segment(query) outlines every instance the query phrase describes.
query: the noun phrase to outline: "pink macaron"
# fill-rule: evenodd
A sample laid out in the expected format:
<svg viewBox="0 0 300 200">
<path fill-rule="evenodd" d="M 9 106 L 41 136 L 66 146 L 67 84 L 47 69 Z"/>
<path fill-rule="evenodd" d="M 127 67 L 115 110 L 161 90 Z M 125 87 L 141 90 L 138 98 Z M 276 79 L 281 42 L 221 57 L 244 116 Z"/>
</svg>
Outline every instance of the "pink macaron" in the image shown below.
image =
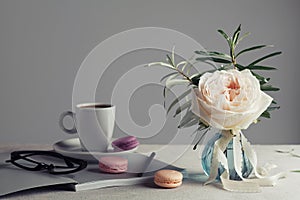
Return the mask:
<svg viewBox="0 0 300 200">
<path fill-rule="evenodd" d="M 122 157 L 116 156 L 104 156 L 99 159 L 99 168 L 102 172 L 111 173 L 122 173 L 127 171 L 128 164 L 128 160 Z"/>
<path fill-rule="evenodd" d="M 116 140 L 112 142 L 112 145 L 115 149 L 120 150 L 128 150 L 136 148 L 139 144 L 138 139 L 137 141 L 136 137 L 132 136 L 126 136 L 128 137 L 123 137 Z"/>
</svg>

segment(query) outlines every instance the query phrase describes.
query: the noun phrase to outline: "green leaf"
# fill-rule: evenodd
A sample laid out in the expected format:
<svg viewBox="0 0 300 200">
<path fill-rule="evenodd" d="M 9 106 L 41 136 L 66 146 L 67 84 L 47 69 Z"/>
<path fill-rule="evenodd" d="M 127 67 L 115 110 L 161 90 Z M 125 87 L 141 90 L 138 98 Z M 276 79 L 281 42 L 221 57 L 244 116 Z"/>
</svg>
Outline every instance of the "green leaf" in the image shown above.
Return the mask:
<svg viewBox="0 0 300 200">
<path fill-rule="evenodd" d="M 213 57 L 200 57 L 195 59 L 198 61 L 202 61 L 203 62 L 207 61 L 211 61 L 219 63 L 223 63 L 227 64 L 232 62 L 230 61 L 225 59 Z"/>
<path fill-rule="evenodd" d="M 281 88 L 274 87 L 271 85 L 261 85 L 261 90 L 264 91 L 279 91 L 280 89 Z"/>
<path fill-rule="evenodd" d="M 241 23 L 238 28 L 236 30 L 233 35 L 233 41 L 232 41 L 234 48 L 236 45 L 241 31 Z"/>
<path fill-rule="evenodd" d="M 191 79 L 193 84 L 194 85 L 198 86 L 199 81 L 201 76 L 206 73 L 212 73 L 216 71 L 218 69 L 213 69 L 215 70 L 209 70 L 202 73 L 196 74 L 195 73 L 192 77 L 191 75 Z"/>
<path fill-rule="evenodd" d="M 166 75 L 161 78 L 160 81 L 161 82 L 165 79 L 173 75 L 178 74 L 178 72 L 173 72 L 171 73 Z"/>
<path fill-rule="evenodd" d="M 208 62 L 212 60 L 200 60 L 200 62 L 202 62 L 207 64 L 213 67 L 214 69 L 217 69 L 217 66 L 215 65 L 215 63 L 212 63 L 212 62 Z M 194 59 L 197 60 L 197 59 Z M 198 61 L 199 61 L 199 60 Z"/>
<path fill-rule="evenodd" d="M 250 35 L 250 32 L 245 33 L 242 37 L 240 37 L 236 43 L 236 45 L 240 42 L 245 38 Z"/>
<path fill-rule="evenodd" d="M 173 70 L 176 70 L 173 66 L 167 63 L 161 62 L 156 62 L 148 64 L 149 67 L 154 66 L 161 66 L 169 68 Z"/>
<path fill-rule="evenodd" d="M 191 104 L 191 100 L 189 100 L 186 102 L 181 106 L 177 108 L 173 117 L 175 117 L 184 110 L 190 108 Z"/>
<path fill-rule="evenodd" d="M 239 64 L 236 64 L 235 67 L 237 67 L 239 71 L 241 71 L 245 69 L 246 69 L 246 67 Z"/>
<path fill-rule="evenodd" d="M 226 59 L 231 59 L 231 57 L 229 55 L 222 53 L 214 51 L 207 51 L 209 52 L 203 51 L 195 51 L 195 53 L 200 55 L 212 57 L 222 57 Z"/>
<path fill-rule="evenodd" d="M 290 171 L 293 172 L 300 173 L 300 170 L 294 170 Z"/>
<path fill-rule="evenodd" d="M 216 69 L 212 69 L 214 70 L 208 70 L 201 73 L 195 74 L 190 77 L 191 79 L 196 78 L 196 79 L 200 78 L 203 74 L 208 73 L 212 73 L 216 71 Z"/>
<path fill-rule="evenodd" d="M 232 46 L 232 42 L 231 39 L 223 30 L 219 29 L 220 30 L 217 30 L 226 40 L 229 46 Z"/>
<path fill-rule="evenodd" d="M 203 73 L 195 74 L 195 75 L 191 77 L 192 83 L 197 86 L 198 86 L 198 85 L 200 78 L 205 72 Z"/>
<path fill-rule="evenodd" d="M 188 111 L 186 114 L 181 120 L 179 124 L 178 128 L 181 128 L 192 120 L 196 118 L 198 119 L 198 115 L 197 117 L 192 111 Z"/>
<path fill-rule="evenodd" d="M 172 66 L 175 67 L 175 65 L 169 55 L 168 54 L 166 55 L 168 63 Z"/>
<path fill-rule="evenodd" d="M 185 97 L 190 94 L 191 90 L 190 88 L 189 90 L 188 90 L 183 93 L 172 102 L 169 107 L 167 111 L 168 114 L 174 105 L 175 106 L 180 100 L 181 100 Z"/>
<path fill-rule="evenodd" d="M 199 119 L 197 118 L 195 118 L 193 119 L 182 126 L 177 127 L 179 128 L 185 128 L 193 126 L 199 123 Z"/>
<path fill-rule="evenodd" d="M 252 71 L 251 72 L 259 81 L 261 86 L 262 85 L 266 83 L 269 82 L 270 78 L 266 78 L 260 75 L 255 73 Z"/>
<path fill-rule="evenodd" d="M 166 97 L 166 91 L 167 89 L 164 85 L 163 94 L 164 100 Z"/>
<path fill-rule="evenodd" d="M 245 67 L 251 70 L 276 70 L 276 68 L 274 67 L 268 66 L 254 65 L 250 65 Z"/>
<path fill-rule="evenodd" d="M 195 74 L 190 77 L 192 79 L 198 79 L 205 73 L 198 73 L 200 74 Z"/>
<path fill-rule="evenodd" d="M 181 71 L 185 71 L 186 70 L 187 75 L 188 75 L 190 71 L 193 66 L 193 64 L 187 61 L 185 65 L 181 68 Z"/>
<path fill-rule="evenodd" d="M 170 88 L 167 87 L 167 82 L 169 82 L 177 76 L 177 71 L 176 74 L 174 74 L 170 75 L 167 79 L 163 90 L 164 104 L 164 108 L 166 108 L 166 100 L 165 102 L 166 98 L 167 92 Z"/>
<path fill-rule="evenodd" d="M 163 91 L 163 95 L 164 99 L 163 104 L 164 108 L 166 108 L 166 91 L 167 89 L 164 85 Z"/>
<path fill-rule="evenodd" d="M 261 62 L 261 61 L 274 56 L 281 54 L 283 52 L 275 52 L 270 54 L 269 54 L 263 57 L 256 60 L 248 65 L 248 66 L 257 64 L 257 63 Z"/>
<path fill-rule="evenodd" d="M 280 109 L 280 106 L 269 106 L 266 111 L 269 111 L 267 112 L 272 111 L 278 109 Z"/>
<path fill-rule="evenodd" d="M 231 63 L 229 64 L 225 64 L 220 66 L 217 70 L 221 71 L 222 70 L 227 70 L 232 69 L 232 64 Z M 216 71 L 215 69 L 214 71 Z"/>
<path fill-rule="evenodd" d="M 180 79 L 167 79 L 166 83 L 165 83 L 167 88 L 170 89 L 175 86 L 177 85 L 181 85 L 189 83 L 189 82 L 188 80 Z"/>
<path fill-rule="evenodd" d="M 263 85 L 269 82 L 270 78 L 266 78 L 264 79 L 259 81 L 261 86 L 262 85 Z"/>
<path fill-rule="evenodd" d="M 276 68 L 274 67 L 269 66 L 255 65 L 244 66 L 239 64 L 234 65 L 241 71 L 245 69 L 254 70 L 276 70 Z"/>
<path fill-rule="evenodd" d="M 202 130 L 205 130 L 200 137 L 196 143 L 193 148 L 193 150 L 196 150 L 198 145 L 203 139 L 204 137 L 207 133 L 209 129 L 209 127 L 205 127 L 205 125 L 203 129 L 203 126 L 199 125 L 198 129 L 196 131 L 198 132 Z"/>
<path fill-rule="evenodd" d="M 201 74 L 203 73 L 199 74 L 195 76 L 192 78 L 191 77 L 192 83 L 193 85 L 198 86 L 198 85 L 200 78 L 203 74 Z"/>
<path fill-rule="evenodd" d="M 205 125 L 205 124 L 200 121 L 198 127 L 192 134 L 196 133 L 200 131 L 202 131 L 210 127 Z"/>
<path fill-rule="evenodd" d="M 261 115 L 260 117 L 269 118 L 271 118 L 271 116 L 269 112 L 268 111 L 264 111 Z"/>
<path fill-rule="evenodd" d="M 236 56 L 236 58 L 240 55 L 246 52 L 247 52 L 259 49 L 266 47 L 272 47 L 272 45 L 256 45 L 258 46 L 254 46 L 243 50 L 236 54 L 235 58 Z"/>
<path fill-rule="evenodd" d="M 181 65 L 183 65 L 182 69 L 184 70 L 184 69 L 188 63 L 187 61 L 182 61 L 176 65 L 177 70 Z"/>
<path fill-rule="evenodd" d="M 173 60 L 171 60 L 174 66 L 175 64 L 175 46 L 173 46 L 172 51 L 172 55 L 171 53 L 172 59 Z"/>
</svg>

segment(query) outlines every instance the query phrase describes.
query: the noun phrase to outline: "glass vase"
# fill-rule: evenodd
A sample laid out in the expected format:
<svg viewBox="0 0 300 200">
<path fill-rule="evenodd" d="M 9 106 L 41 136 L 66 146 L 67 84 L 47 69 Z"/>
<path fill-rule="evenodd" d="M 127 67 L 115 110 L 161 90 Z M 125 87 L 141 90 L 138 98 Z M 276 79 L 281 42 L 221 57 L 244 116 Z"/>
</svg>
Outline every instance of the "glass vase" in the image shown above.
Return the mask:
<svg viewBox="0 0 300 200">
<path fill-rule="evenodd" d="M 215 142 L 220 138 L 223 136 L 219 133 L 216 133 L 208 142 L 203 150 L 202 155 L 202 166 L 205 173 L 205 174 L 209 176 L 211 163 L 214 147 Z M 229 171 L 229 175 L 231 180 L 241 180 L 241 179 L 236 172 L 234 168 L 233 149 L 233 140 L 231 140 L 228 145 L 225 151 L 224 152 L 227 158 Z M 244 178 L 247 178 L 251 173 L 253 169 L 253 168 L 250 162 L 246 156 L 243 150 L 242 151 L 242 157 L 243 162 L 242 167 L 242 174 Z M 224 171 L 225 170 L 223 166 L 219 163 L 217 180 L 220 180 L 220 176 Z"/>
</svg>

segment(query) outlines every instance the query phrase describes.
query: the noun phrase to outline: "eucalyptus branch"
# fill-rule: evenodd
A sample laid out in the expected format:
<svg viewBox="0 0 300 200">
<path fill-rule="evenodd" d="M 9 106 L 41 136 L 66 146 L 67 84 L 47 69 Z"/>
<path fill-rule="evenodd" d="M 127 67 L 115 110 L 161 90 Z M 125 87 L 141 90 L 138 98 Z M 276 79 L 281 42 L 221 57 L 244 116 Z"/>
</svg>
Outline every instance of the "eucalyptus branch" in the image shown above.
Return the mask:
<svg viewBox="0 0 300 200">
<path fill-rule="evenodd" d="M 172 65 L 174 70 L 175 70 L 187 80 L 191 83 L 193 83 L 191 79 L 190 79 L 188 75 L 187 75 L 176 66 L 175 65 L 174 61 L 171 59 L 169 55 L 167 55 L 167 59 L 170 65 Z"/>
</svg>

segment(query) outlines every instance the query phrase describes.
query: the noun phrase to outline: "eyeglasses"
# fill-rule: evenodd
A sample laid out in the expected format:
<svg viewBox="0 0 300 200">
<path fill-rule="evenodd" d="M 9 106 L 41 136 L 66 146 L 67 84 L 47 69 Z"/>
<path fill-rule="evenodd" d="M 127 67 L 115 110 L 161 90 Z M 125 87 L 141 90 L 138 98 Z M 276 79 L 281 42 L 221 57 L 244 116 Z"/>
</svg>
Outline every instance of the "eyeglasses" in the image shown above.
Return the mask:
<svg viewBox="0 0 300 200">
<path fill-rule="evenodd" d="M 26 170 L 35 171 L 46 170 L 51 174 L 67 174 L 77 172 L 87 167 L 87 162 L 83 160 L 75 158 L 64 156 L 63 155 L 56 152 L 48 151 L 13 151 L 15 152 L 11 152 L 11 156 L 10 160 L 6 160 L 6 162 L 10 162 L 16 166 Z M 46 162 L 50 162 L 48 161 L 52 162 L 50 164 L 46 164 Z"/>
</svg>

